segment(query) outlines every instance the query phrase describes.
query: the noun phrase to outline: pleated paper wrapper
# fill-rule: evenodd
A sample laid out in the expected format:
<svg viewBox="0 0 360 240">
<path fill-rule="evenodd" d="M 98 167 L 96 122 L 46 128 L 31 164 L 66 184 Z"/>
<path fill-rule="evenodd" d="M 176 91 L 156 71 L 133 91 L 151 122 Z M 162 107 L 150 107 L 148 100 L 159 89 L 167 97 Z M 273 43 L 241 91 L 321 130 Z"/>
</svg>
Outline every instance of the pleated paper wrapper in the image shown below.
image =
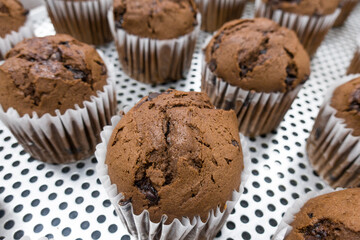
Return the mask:
<svg viewBox="0 0 360 240">
<path fill-rule="evenodd" d="M 319 196 L 337 191 L 343 190 L 343 188 L 339 188 L 335 190 L 330 188 L 331 187 L 327 187 L 325 188 L 319 192 L 312 191 L 304 195 L 295 201 L 293 205 L 287 210 L 274 235 L 273 234 L 272 240 L 284 240 L 285 237 L 290 233 L 292 229 L 291 224 L 293 221 L 296 214 L 300 211 L 302 207 L 307 201 L 311 199 Z"/>
<path fill-rule="evenodd" d="M 10 108 L 5 112 L 0 104 L 0 119 L 10 130 L 19 142 L 30 155 L 35 158 L 48 163 L 66 163 L 71 162 L 89 157 L 94 153 L 96 145 L 100 142 L 100 133 L 105 125 L 110 124 L 111 117 L 116 114 L 116 102 L 114 80 L 114 70 L 102 53 L 98 52 L 108 68 L 108 74 L 107 85 L 104 86 L 103 91 L 98 91 L 96 96 L 92 96 L 90 100 L 83 102 L 83 108 L 76 105 L 74 109 L 69 109 L 62 115 L 59 110 L 55 111 L 56 115 L 54 116 L 47 113 L 40 117 L 34 111 L 31 117 L 28 113 L 21 117 L 14 108 Z"/>
<path fill-rule="evenodd" d="M 197 23 L 192 32 L 174 39 L 162 40 L 141 37 L 127 33 L 124 29 L 115 27 L 113 9 L 111 8 L 108 13 L 108 17 L 110 25 L 115 41 L 115 45 L 117 48 L 121 65 L 124 72 L 132 78 L 144 83 L 153 84 L 163 83 L 178 80 L 186 76 L 191 65 L 192 57 L 196 43 L 196 40 L 200 30 L 201 18 L 200 14 L 197 14 Z"/>
<path fill-rule="evenodd" d="M 333 91 L 339 86 L 357 77 L 360 77 L 360 74 L 357 75 L 350 75 L 345 77 L 331 88 L 327 94 L 314 125 L 313 129 L 307 142 L 307 152 L 310 162 L 317 173 L 333 187 L 360 187 L 360 136 L 352 136 L 352 129 L 346 127 L 344 120 L 335 116 L 337 112 L 330 104 Z"/>
<path fill-rule="evenodd" d="M 327 15 L 322 16 L 316 15 L 301 15 L 299 14 L 286 12 L 279 9 L 274 11 L 271 6 L 267 4 L 262 2 L 262 0 L 255 0 L 255 17 L 263 17 L 271 19 L 276 22 L 280 25 L 286 27 L 295 31 L 300 41 L 303 45 L 305 49 L 308 53 L 311 58 L 314 55 L 317 49 L 321 44 L 325 37 L 328 31 L 333 25 L 336 19 L 340 13 L 340 9 L 336 9 L 334 13 Z"/>
<path fill-rule="evenodd" d="M 202 222 L 199 215 L 191 219 L 184 217 L 181 219 L 175 219 L 169 224 L 165 224 L 167 218 L 165 214 L 159 223 L 152 222 L 149 218 L 149 213 L 146 209 L 139 215 L 133 214 L 133 208 L 131 202 L 122 207 L 119 203 L 123 196 L 122 194 L 117 192 L 117 186 L 111 182 L 108 172 L 108 167 L 105 162 L 108 143 L 114 128 L 120 120 L 122 116 L 114 116 L 112 119 L 112 125 L 105 127 L 101 134 L 102 142 L 97 146 L 95 154 L 98 161 L 97 170 L 98 176 L 121 221 L 127 229 L 130 234 L 137 239 L 145 240 L 150 239 L 167 240 L 185 240 L 208 239 L 213 239 L 221 228 L 232 211 L 235 205 L 238 201 L 244 190 L 245 184 L 250 174 L 248 168 L 250 160 L 246 140 L 242 135 L 240 136 L 243 150 L 244 169 L 241 175 L 241 184 L 237 191 L 233 191 L 231 199 L 227 200 L 225 209 L 222 213 L 219 207 L 209 212 L 209 216 L 206 222 Z"/>
<path fill-rule="evenodd" d="M 220 28 L 225 22 L 236 19 L 241 18 L 247 0 L 195 0 L 200 13 L 202 17 L 201 29 L 208 32 L 213 32 Z"/>
<path fill-rule="evenodd" d="M 253 137 L 259 135 L 268 133 L 277 128 L 286 113 L 302 87 L 303 83 L 298 85 L 294 89 L 284 93 L 279 92 L 269 93 L 263 93 L 241 89 L 240 87 L 234 86 L 219 78 L 212 72 L 204 61 L 203 62 L 201 90 L 206 93 L 207 93 L 215 107 L 227 110 L 229 109 L 233 109 L 237 116 L 239 127 L 239 131 L 244 135 Z"/>
<path fill-rule="evenodd" d="M 30 38 L 34 36 L 33 28 L 30 20 L 28 15 L 27 18 L 23 26 L 18 29 L 17 31 L 13 31 L 10 33 L 5 35 L 5 37 L 0 37 L 0 61 L 3 60 L 7 52 L 12 48 L 18 43 L 27 38 Z"/>
<path fill-rule="evenodd" d="M 75 0 L 45 0 L 45 2 L 49 16 L 57 33 L 61 33 L 68 34 L 81 41 L 89 44 L 100 45 L 112 41 L 112 37 L 107 18 L 107 11 L 112 5 L 112 0 L 81 0 L 83 1 Z"/>
<path fill-rule="evenodd" d="M 342 26 L 350 14 L 359 2 L 359 0 L 342 0 L 340 4 L 341 6 L 341 11 L 334 24 L 334 27 L 337 27 Z"/>
</svg>

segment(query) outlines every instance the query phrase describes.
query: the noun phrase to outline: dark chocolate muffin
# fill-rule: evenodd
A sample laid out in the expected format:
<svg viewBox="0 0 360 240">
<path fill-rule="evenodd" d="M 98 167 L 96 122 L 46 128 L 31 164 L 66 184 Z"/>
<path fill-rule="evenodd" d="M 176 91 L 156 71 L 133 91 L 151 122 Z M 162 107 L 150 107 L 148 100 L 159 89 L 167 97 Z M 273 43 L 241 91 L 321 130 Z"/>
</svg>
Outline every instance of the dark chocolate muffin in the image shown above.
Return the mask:
<svg viewBox="0 0 360 240">
<path fill-rule="evenodd" d="M 120 204 L 132 203 L 135 214 L 139 214 L 144 210 L 149 210 L 151 222 L 159 222 L 163 213 L 168 216 L 167 224 L 176 218 L 200 216 L 204 222 L 207 218 L 210 210 L 215 209 L 219 206 L 224 210 L 226 201 L 230 200 L 233 191 L 239 189 L 241 178 L 241 173 L 244 167 L 242 150 L 237 127 L 236 117 L 233 111 L 216 110 L 210 102 L 207 96 L 203 93 L 169 90 L 162 94 L 153 93 L 143 99 L 138 103 L 123 117 L 115 128 L 109 141 L 106 158 L 106 162 L 111 182 L 116 184 L 118 192 L 123 194 L 124 198 Z"/>
<path fill-rule="evenodd" d="M 352 136 L 360 136 L 360 77 L 352 80 L 340 86 L 335 90 L 331 99 L 331 106 L 337 110 L 337 112 L 335 116 L 341 119 L 345 122 L 347 128 L 352 129 Z"/>
<path fill-rule="evenodd" d="M 94 48 L 78 41 L 67 35 L 56 35 L 40 38 L 34 38 L 25 40 L 14 47 L 7 55 L 4 64 L 0 66 L 0 80 L 1 84 L 0 93 L 0 103 L 6 112 L 8 108 L 12 107 L 18 111 L 20 115 L 30 114 L 34 111 L 40 116 L 47 113 L 54 115 L 57 108 L 62 114 L 68 109 L 74 109 L 76 104 L 82 107 L 84 101 L 89 100 L 91 96 L 96 96 L 96 91 L 103 91 L 103 86 L 107 84 L 107 70 L 105 64 Z"/>
<path fill-rule="evenodd" d="M 3 38 L 12 31 L 18 31 L 19 28 L 24 25 L 28 11 L 24 9 L 21 3 L 17 0 L 0 0 L 0 37 Z"/>
<path fill-rule="evenodd" d="M 360 240 L 360 188 L 355 188 L 330 193 L 318 196 L 307 201 L 300 211 L 295 216 L 295 218 L 291 225 L 293 228 L 291 232 L 285 237 L 285 240 L 314 240 L 318 239 L 327 240 Z"/>
<path fill-rule="evenodd" d="M 258 92 L 285 92 L 293 89 L 298 85 L 305 82 L 308 78 L 310 73 L 309 57 L 297 38 L 294 32 L 278 25 L 273 21 L 263 18 L 252 19 L 236 20 L 226 23 L 214 36 L 206 48 L 206 62 L 211 71 L 218 77 L 231 84 L 246 90 L 252 90 Z"/>
<path fill-rule="evenodd" d="M 170 39 L 179 37 L 191 32 L 197 24 L 196 15 L 197 13 L 196 6 L 193 0 L 165 0 L 161 1 L 147 0 L 134 0 L 130 1 L 124 0 L 114 0 L 114 7 L 115 27 L 123 29 L 130 34 L 131 34 L 141 37 L 157 39 Z"/>
<path fill-rule="evenodd" d="M 262 0 L 262 3 L 263 2 L 270 5 L 271 6 L 275 9 L 281 9 L 287 12 L 298 13 L 296 14 L 307 15 L 325 15 L 333 13 L 338 7 L 340 3 L 340 0 L 285 0 Z"/>
</svg>

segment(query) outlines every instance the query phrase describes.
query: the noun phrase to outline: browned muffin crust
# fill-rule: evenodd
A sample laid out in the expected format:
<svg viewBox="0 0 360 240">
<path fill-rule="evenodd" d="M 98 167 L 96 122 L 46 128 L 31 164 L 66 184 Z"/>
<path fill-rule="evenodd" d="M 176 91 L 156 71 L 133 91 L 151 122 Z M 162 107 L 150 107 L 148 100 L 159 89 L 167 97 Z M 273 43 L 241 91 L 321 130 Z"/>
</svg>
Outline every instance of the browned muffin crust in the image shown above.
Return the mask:
<svg viewBox="0 0 360 240">
<path fill-rule="evenodd" d="M 130 0 L 114 0 L 114 12 L 115 24 L 117 28 L 122 28 L 129 33 L 140 37 L 158 39 L 168 39 L 177 38 L 191 32 L 198 23 L 196 19 L 197 9 L 194 0 Z"/>
<path fill-rule="evenodd" d="M 261 0 L 265 3 L 272 5 L 272 6 L 274 10 L 278 9 L 282 9 L 284 11 L 298 14 L 303 15 L 326 15 L 334 13 L 337 8 L 339 7 L 340 1 L 341 0 Z"/>
<path fill-rule="evenodd" d="M 6 112 L 8 108 L 12 107 L 18 111 L 20 115 L 30 114 L 34 111 L 40 116 L 46 113 L 55 114 L 55 110 L 59 109 L 62 114 L 68 109 L 74 109 L 76 104 L 82 107 L 84 101 L 89 100 L 91 96 L 96 96 L 96 91 L 102 91 L 107 79 L 107 70 L 103 60 L 92 46 L 80 42 L 70 36 L 61 34 L 61 35 L 50 36 L 41 38 L 33 38 L 25 40 L 16 45 L 7 55 L 4 64 L 0 66 L 0 103 Z"/>
<path fill-rule="evenodd" d="M 331 99 L 331 106 L 337 110 L 336 117 L 343 119 L 345 123 L 347 128 L 353 129 L 352 136 L 360 136 L 360 77 L 352 80 L 336 88 Z"/>
<path fill-rule="evenodd" d="M 167 223 L 175 218 L 201 216 L 202 220 L 206 220 L 210 210 L 219 206 L 223 209 L 227 200 L 231 199 L 232 192 L 239 189 L 243 167 L 243 158 L 236 117 L 233 111 L 216 110 L 204 93 L 169 90 L 162 94 L 153 93 L 136 104 L 121 120 L 115 128 L 109 142 L 106 160 L 111 181 L 117 185 L 118 192 L 122 193 L 125 197 L 121 204 L 132 203 L 135 214 L 140 214 L 145 208 L 149 211 L 151 220 L 157 222 L 164 213 L 169 217 Z"/>
<path fill-rule="evenodd" d="M 19 28 L 24 25 L 28 11 L 24 9 L 24 8 L 21 3 L 17 0 L 0 0 L 0 37 L 4 37 L 12 31 L 18 31 Z"/>
<path fill-rule="evenodd" d="M 302 207 L 300 212 L 295 215 L 295 218 L 291 225 L 293 228 L 285 240 L 348 240 L 360 240 L 360 188 L 356 188 L 352 189 L 348 189 L 319 196 L 311 199 Z"/>
<path fill-rule="evenodd" d="M 218 77 L 231 84 L 246 90 L 253 90 L 259 92 L 285 92 L 293 89 L 299 84 L 304 82 L 308 79 L 310 72 L 310 62 L 309 57 L 293 31 L 283 27 L 281 27 L 271 20 L 263 18 L 257 18 L 253 19 L 246 19 L 236 20 L 226 23 L 214 36 L 206 48 L 206 61 L 210 69 Z"/>
</svg>

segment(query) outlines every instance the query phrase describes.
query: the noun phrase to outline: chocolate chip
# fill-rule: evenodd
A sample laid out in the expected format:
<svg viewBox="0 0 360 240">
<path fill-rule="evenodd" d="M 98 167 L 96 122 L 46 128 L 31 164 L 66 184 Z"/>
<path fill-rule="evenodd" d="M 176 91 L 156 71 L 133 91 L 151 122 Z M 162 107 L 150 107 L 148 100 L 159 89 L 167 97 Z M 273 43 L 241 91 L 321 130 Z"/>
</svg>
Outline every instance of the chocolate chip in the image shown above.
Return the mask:
<svg viewBox="0 0 360 240">
<path fill-rule="evenodd" d="M 286 69 L 287 76 L 286 77 L 285 82 L 289 89 L 290 88 L 291 88 L 293 84 L 293 83 L 297 78 L 297 69 L 295 65 L 293 64 L 289 64 Z"/>
<path fill-rule="evenodd" d="M 216 59 L 211 59 L 208 65 L 209 69 L 213 72 L 216 70 L 217 66 Z"/>
<path fill-rule="evenodd" d="M 126 12 L 126 7 L 120 7 L 114 10 L 116 11 L 114 11 L 115 17 L 115 27 L 118 28 L 122 28 L 122 27 L 124 20 L 124 15 Z"/>
<path fill-rule="evenodd" d="M 246 76 L 246 75 L 249 71 L 248 67 L 245 65 L 240 64 L 239 66 L 240 68 L 240 74 L 239 72 L 240 78 L 242 78 Z"/>
<path fill-rule="evenodd" d="M 239 147 L 239 143 L 235 140 L 232 140 L 232 145 L 238 147 Z"/>
<path fill-rule="evenodd" d="M 65 45 L 66 47 L 70 47 L 69 42 L 70 41 L 63 41 L 59 42 L 59 45 Z"/>
<path fill-rule="evenodd" d="M 357 88 L 353 93 L 350 98 L 350 109 L 358 111 L 360 111 L 360 88 Z"/>
<path fill-rule="evenodd" d="M 261 49 L 259 53 L 262 54 L 266 54 L 267 50 L 268 49 L 262 49 L 262 51 Z"/>
<path fill-rule="evenodd" d="M 82 79 L 82 81 L 86 82 L 87 80 L 87 74 L 83 71 L 79 69 L 74 68 L 70 65 L 65 65 L 65 68 L 72 72 L 73 74 L 74 79 Z"/>
<path fill-rule="evenodd" d="M 313 218 L 313 213 L 309 213 L 307 214 L 309 218 Z"/>
<path fill-rule="evenodd" d="M 57 51 L 53 53 L 50 57 L 51 60 L 58 61 L 62 61 L 62 55 L 60 51 Z"/>
<path fill-rule="evenodd" d="M 3 13 L 10 13 L 9 8 L 7 7 L 2 3 L 0 3 L 0 12 Z"/>
<path fill-rule="evenodd" d="M 157 92 L 153 92 L 151 93 L 150 93 L 147 99 L 149 101 L 153 100 L 154 99 L 160 95 L 162 94 Z"/>
<path fill-rule="evenodd" d="M 159 199 L 157 191 L 153 186 L 149 178 L 144 178 L 143 179 L 135 182 L 135 184 L 141 191 L 150 202 L 151 205 L 155 205 L 158 204 Z"/>
</svg>

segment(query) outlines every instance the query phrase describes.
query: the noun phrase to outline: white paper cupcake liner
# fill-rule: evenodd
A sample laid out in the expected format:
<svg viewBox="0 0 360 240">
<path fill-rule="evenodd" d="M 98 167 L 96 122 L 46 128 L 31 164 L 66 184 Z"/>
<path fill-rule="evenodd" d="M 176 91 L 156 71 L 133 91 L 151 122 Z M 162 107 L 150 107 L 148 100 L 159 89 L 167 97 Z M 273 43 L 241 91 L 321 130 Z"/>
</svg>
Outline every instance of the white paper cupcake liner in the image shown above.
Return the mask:
<svg viewBox="0 0 360 240">
<path fill-rule="evenodd" d="M 360 36 L 359 34 L 356 40 L 356 49 L 353 57 L 347 70 L 347 74 L 355 74 L 360 73 Z"/>
<path fill-rule="evenodd" d="M 340 4 L 341 6 L 341 11 L 334 24 L 334 27 L 338 27 L 344 24 L 344 23 L 352 11 L 359 2 L 359 0 L 342 0 Z"/>
<path fill-rule="evenodd" d="M 18 31 L 12 31 L 12 32 L 8 34 L 3 38 L 0 37 L 0 60 L 4 59 L 7 52 L 12 48 L 18 43 L 27 38 L 30 38 L 34 36 L 34 34 L 31 22 L 28 15 L 27 18 L 23 26 L 18 29 Z"/>
<path fill-rule="evenodd" d="M 321 44 L 325 37 L 328 31 L 333 25 L 340 12 L 340 9 L 336 9 L 334 13 L 327 15 L 323 16 L 313 15 L 309 16 L 286 12 L 279 9 L 274 11 L 271 6 L 265 3 L 261 0 L 255 0 L 255 17 L 263 17 L 271 19 L 276 22 L 280 25 L 286 27 L 295 31 L 300 41 L 303 45 L 305 49 L 309 54 L 309 56 L 313 56 L 318 48 Z"/>
<path fill-rule="evenodd" d="M 119 203 L 123 196 L 122 194 L 117 192 L 117 186 L 111 183 L 108 173 L 108 167 L 105 163 L 108 142 L 115 127 L 120 120 L 122 116 L 114 116 L 112 119 L 112 126 L 106 126 L 101 134 L 102 142 L 96 148 L 95 155 L 98 161 L 97 170 L 98 176 L 121 221 L 127 229 L 130 234 L 137 239 L 179 240 L 186 239 L 190 240 L 203 239 L 213 239 L 225 222 L 244 190 L 245 184 L 250 174 L 248 168 L 250 160 L 247 146 L 245 138 L 241 135 L 240 136 L 243 151 L 244 169 L 241 175 L 241 184 L 238 191 L 233 191 L 232 198 L 226 202 L 226 207 L 223 212 L 218 208 L 209 212 L 209 216 L 206 222 L 202 222 L 199 215 L 191 219 L 183 217 L 181 220 L 175 219 L 169 224 L 165 224 L 167 217 L 165 214 L 158 224 L 149 220 L 149 213 L 146 209 L 139 215 L 134 214 L 131 202 L 122 207 Z"/>
<path fill-rule="evenodd" d="M 330 105 L 333 92 L 338 86 L 355 78 L 360 76 L 360 75 L 350 75 L 345 77 L 331 88 L 327 94 L 314 125 L 313 129 L 307 142 L 307 153 L 310 161 L 315 171 L 333 187 L 360 187 L 360 136 L 352 136 L 352 129 L 346 127 L 344 120 L 335 116 L 337 111 L 332 107 Z"/>
<path fill-rule="evenodd" d="M 279 92 L 271 93 L 263 93 L 241 89 L 240 87 L 234 86 L 219 78 L 210 70 L 205 62 L 203 64 L 201 90 L 206 93 L 207 93 L 216 108 L 229 109 L 233 109 L 237 115 L 239 127 L 239 131 L 246 136 L 255 136 L 268 133 L 277 128 L 286 113 L 302 87 L 303 84 L 300 84 L 292 90 L 284 93 Z"/>
<path fill-rule="evenodd" d="M 241 18 L 245 5 L 247 0 L 195 0 L 202 17 L 201 29 L 208 32 L 212 32 L 218 29 L 226 22 L 235 19 Z"/>
<path fill-rule="evenodd" d="M 161 83 L 178 80 L 185 76 L 190 68 L 197 37 L 200 30 L 201 18 L 200 14 L 197 14 L 197 24 L 192 32 L 175 39 L 162 40 L 147 38 L 142 38 L 128 33 L 123 29 L 115 27 L 113 9 L 111 8 L 108 12 L 108 16 L 110 27 L 114 37 L 119 56 L 120 61 L 124 72 L 131 77 L 141 82 L 153 84 Z"/>
<path fill-rule="evenodd" d="M 282 240 L 290 233 L 292 229 L 291 224 L 293 221 L 295 216 L 301 209 L 306 202 L 311 199 L 322 195 L 337 191 L 343 190 L 343 188 L 339 188 L 335 190 L 334 190 L 329 187 L 325 188 L 319 192 L 312 191 L 304 195 L 295 201 L 293 205 L 287 210 L 274 235 L 273 234 L 272 240 Z"/>
<path fill-rule="evenodd" d="M 63 33 L 68 34 L 81 41 L 89 44 L 100 45 L 112 41 L 112 37 L 107 18 L 107 11 L 112 5 L 112 0 L 85 0 L 81 1 L 77 0 L 45 0 L 47 11 L 57 33 Z"/>
<path fill-rule="evenodd" d="M 108 70 L 108 74 L 107 85 L 104 86 L 103 91 L 97 91 L 97 96 L 92 96 L 90 100 L 83 102 L 83 108 L 75 104 L 75 109 L 69 109 L 62 115 L 59 110 L 55 111 L 56 115 L 45 114 L 39 118 L 35 111 L 30 117 L 27 113 L 22 117 L 14 108 L 10 108 L 5 112 L 0 104 L 0 120 L 7 126 L 18 141 L 31 156 L 48 163 L 66 163 L 86 158 L 92 155 L 98 142 L 100 142 L 100 133 L 105 125 L 110 124 L 111 117 L 116 113 L 116 102 L 114 80 L 114 71 L 111 65 L 99 50 L 100 57 L 104 60 Z"/>
</svg>

